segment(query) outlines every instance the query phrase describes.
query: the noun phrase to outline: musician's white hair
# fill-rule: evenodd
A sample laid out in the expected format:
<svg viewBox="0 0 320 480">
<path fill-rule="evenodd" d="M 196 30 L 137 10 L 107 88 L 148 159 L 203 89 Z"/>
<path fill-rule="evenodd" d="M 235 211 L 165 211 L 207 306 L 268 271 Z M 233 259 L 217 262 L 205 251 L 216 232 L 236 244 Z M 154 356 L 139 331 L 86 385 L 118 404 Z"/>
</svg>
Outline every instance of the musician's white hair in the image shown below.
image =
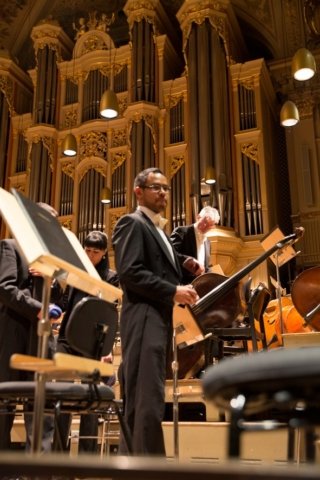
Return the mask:
<svg viewBox="0 0 320 480">
<path fill-rule="evenodd" d="M 215 223 L 216 224 L 218 224 L 220 220 L 220 216 L 218 211 L 217 209 L 210 206 L 204 206 L 199 213 L 199 218 L 208 217 L 212 219 Z"/>
</svg>

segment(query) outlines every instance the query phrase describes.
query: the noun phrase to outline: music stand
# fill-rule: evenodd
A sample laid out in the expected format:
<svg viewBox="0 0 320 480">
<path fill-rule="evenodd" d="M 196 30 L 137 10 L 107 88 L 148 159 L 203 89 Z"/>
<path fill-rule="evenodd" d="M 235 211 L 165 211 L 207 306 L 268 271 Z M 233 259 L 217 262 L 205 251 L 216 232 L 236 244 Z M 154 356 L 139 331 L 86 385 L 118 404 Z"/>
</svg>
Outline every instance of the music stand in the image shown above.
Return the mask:
<svg viewBox="0 0 320 480">
<path fill-rule="evenodd" d="M 282 305 L 281 301 L 282 293 L 282 288 L 280 278 L 280 267 L 285 264 L 297 255 L 297 253 L 290 243 L 289 244 L 276 251 L 269 257 L 274 264 L 276 268 L 276 283 L 275 287 L 276 291 L 276 295 L 278 302 L 279 306 L 280 322 L 281 334 L 285 333 L 284 332 Z M 265 251 L 269 250 L 272 245 L 282 241 L 285 237 L 282 231 L 276 226 L 261 242 L 262 247 Z"/>
<path fill-rule="evenodd" d="M 48 340 L 51 330 L 51 326 L 49 318 L 49 306 L 52 280 L 56 279 L 66 284 L 108 301 L 113 302 L 120 299 L 122 295 L 121 290 L 101 280 L 99 275 L 89 259 L 77 238 L 72 232 L 62 227 L 57 219 L 44 209 L 26 197 L 22 193 L 12 189 L 12 194 L 0 187 L 0 208 L 1 214 L 17 243 L 19 249 L 27 264 L 42 274 L 44 279 L 42 297 L 42 311 L 43 317 L 38 324 L 38 356 L 44 359 L 47 355 Z M 43 416 L 45 400 L 45 394 L 46 372 L 38 372 L 34 375 L 36 379 L 32 443 L 31 448 L 34 453 L 40 453 L 43 425 Z"/>
</svg>

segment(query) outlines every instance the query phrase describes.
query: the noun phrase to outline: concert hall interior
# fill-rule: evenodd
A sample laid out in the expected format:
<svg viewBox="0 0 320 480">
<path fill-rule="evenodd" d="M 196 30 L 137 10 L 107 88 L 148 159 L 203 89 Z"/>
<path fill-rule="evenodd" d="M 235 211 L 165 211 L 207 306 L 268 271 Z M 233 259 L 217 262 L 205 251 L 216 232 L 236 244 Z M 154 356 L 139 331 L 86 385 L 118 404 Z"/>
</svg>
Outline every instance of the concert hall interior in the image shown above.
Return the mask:
<svg viewBox="0 0 320 480">
<path fill-rule="evenodd" d="M 191 474 L 206 475 L 216 472 L 217 478 L 235 478 L 234 459 L 228 460 L 229 416 L 214 400 L 204 398 L 200 377 L 206 369 L 218 367 L 225 356 L 258 355 L 260 351 L 320 346 L 320 72 L 320 0 L 2 0 L 0 20 L 0 188 L 10 192 L 13 188 L 35 202 L 50 203 L 57 211 L 60 225 L 73 232 L 82 244 L 91 230 L 105 231 L 109 239 L 108 255 L 111 268 L 116 269 L 111 239 L 117 220 L 137 207 L 132 186 L 136 174 L 147 167 L 160 167 L 169 182 L 170 194 L 164 215 L 168 221 L 164 230 L 169 236 L 176 227 L 194 224 L 201 207 L 212 206 L 219 210 L 220 222 L 208 234 L 214 283 L 205 287 L 204 297 L 192 311 L 206 340 L 199 342 L 193 332 L 190 345 L 178 344 L 179 380 L 168 367 L 166 386 L 166 412 L 163 424 L 168 463 L 128 463 L 126 467 L 118 463 L 119 423 L 114 412 L 99 419 L 98 462 L 75 462 L 79 437 L 79 415 L 74 415 L 71 428 L 71 459 L 62 458 L 57 476 L 70 475 L 91 477 L 107 474 L 119 478 L 142 471 L 147 478 L 189 474 L 183 463 L 192 463 Z M 290 429 L 287 416 L 278 416 L 284 427 L 267 432 L 254 428 L 243 435 L 239 467 L 253 466 L 268 478 L 281 478 L 283 470 L 272 467 L 298 465 L 291 478 L 298 478 L 299 472 L 320 462 L 316 420 L 313 424 L 312 456 L 300 428 Z M 44 455 L 39 465 L 35 456 L 21 460 L 25 439 L 23 417 L 17 412 L 12 435 L 15 450 L 13 463 L 0 453 L 0 478 L 13 478 L 14 462 L 26 462 L 27 476 L 35 477 L 58 464 L 53 454 Z M 121 361 L 121 343 L 117 335 L 112 349 L 115 374 Z M 229 320 L 209 325 L 221 300 Z M 268 410 L 244 419 L 254 424 L 270 419 Z M 5 239 L 11 235 L 8 223 L 0 216 L 0 238 Z M 297 77 L 297 69 L 302 65 L 312 71 L 308 78 Z M 116 399 L 122 397 L 117 381 L 114 387 Z M 304 473 L 306 479 L 314 476 L 312 468 Z M 22 466 L 15 477 L 25 476 Z M 242 474 L 250 479 L 250 469 Z M 0 382 L 0 415 L 2 408 Z M 320 408 L 320 400 L 312 407 Z"/>
</svg>

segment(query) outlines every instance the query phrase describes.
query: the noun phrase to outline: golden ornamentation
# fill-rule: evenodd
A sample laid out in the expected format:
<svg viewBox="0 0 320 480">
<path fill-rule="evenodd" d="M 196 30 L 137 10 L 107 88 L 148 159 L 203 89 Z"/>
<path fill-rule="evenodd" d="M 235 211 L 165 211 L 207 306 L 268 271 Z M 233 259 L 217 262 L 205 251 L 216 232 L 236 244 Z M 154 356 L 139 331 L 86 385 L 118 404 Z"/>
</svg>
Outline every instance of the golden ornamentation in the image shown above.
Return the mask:
<svg viewBox="0 0 320 480">
<path fill-rule="evenodd" d="M 106 159 L 107 155 L 107 149 L 108 143 L 106 134 L 99 132 L 88 132 L 87 134 L 81 135 L 80 142 L 79 156 L 81 160 L 86 157 L 98 157 Z"/>
<path fill-rule="evenodd" d="M 71 160 L 66 160 L 66 161 L 61 163 L 61 168 L 62 172 L 73 179 L 74 179 L 75 170 L 75 166 L 73 161 Z"/>
<path fill-rule="evenodd" d="M 146 125 L 150 128 L 153 140 L 153 146 L 155 154 L 157 151 L 157 132 L 158 128 L 157 119 L 153 116 L 149 114 L 146 114 L 140 111 L 135 111 L 132 116 L 132 119 L 129 124 L 128 137 L 130 139 L 130 135 L 132 126 L 132 122 L 138 123 L 143 120 L 145 121 Z"/>
<path fill-rule="evenodd" d="M 2 75 L 0 77 L 0 91 L 2 92 L 8 103 L 9 109 L 12 116 L 15 112 L 14 110 L 13 99 L 13 81 L 6 76 Z"/>
<path fill-rule="evenodd" d="M 52 138 L 47 136 L 43 136 L 45 137 L 42 137 L 42 141 L 45 148 L 47 149 L 49 157 L 50 163 L 50 168 L 52 172 L 53 170 L 54 155 L 55 145 L 55 140 Z"/>
<path fill-rule="evenodd" d="M 251 78 L 240 79 L 238 83 L 238 84 L 242 86 L 247 90 L 254 90 L 254 86 L 255 82 L 254 81 L 254 77 L 249 77 Z"/>
<path fill-rule="evenodd" d="M 127 108 L 128 104 L 128 96 L 126 95 L 121 95 L 120 97 L 116 97 L 118 98 L 119 112 L 119 116 L 123 116 L 123 114 Z"/>
<path fill-rule="evenodd" d="M 153 0 L 128 0 L 123 10 L 126 15 L 129 26 L 129 30 L 132 30 L 134 22 L 140 22 L 144 20 L 149 23 L 155 25 L 156 15 L 155 9 L 156 7 L 156 2 Z"/>
<path fill-rule="evenodd" d="M 48 20 L 43 20 L 43 28 L 36 28 L 32 30 L 31 37 L 34 43 L 34 48 L 36 53 L 40 49 L 47 47 L 55 51 L 57 56 L 57 61 L 63 61 L 60 53 L 59 36 L 60 32 L 60 28 L 56 22 L 46 19 Z M 51 23 L 52 28 L 49 27 Z"/>
<path fill-rule="evenodd" d="M 193 22 L 200 26 L 207 18 L 213 27 L 223 39 L 225 45 L 227 56 L 230 49 L 229 35 L 225 17 L 214 12 L 221 12 L 226 14 L 224 5 L 219 3 L 219 1 L 207 0 L 203 1 L 194 3 L 184 10 L 180 16 L 179 21 L 182 28 L 183 36 L 183 51 L 186 51 L 187 42 L 190 34 Z"/>
<path fill-rule="evenodd" d="M 126 207 L 121 207 L 123 208 L 117 208 L 116 211 L 112 211 L 110 208 L 109 215 L 109 230 L 112 232 L 114 229 L 118 221 L 123 215 L 127 213 L 127 211 Z"/>
<path fill-rule="evenodd" d="M 100 160 L 91 158 L 91 160 L 87 159 L 81 162 L 78 167 L 78 178 L 80 183 L 81 181 L 87 172 L 92 169 L 96 170 L 96 171 L 104 177 L 108 176 L 107 175 L 107 164 L 105 161 L 102 165 Z"/>
<path fill-rule="evenodd" d="M 127 131 L 125 128 L 123 129 L 114 130 L 112 136 L 112 147 L 118 147 L 125 146 L 127 143 Z"/>
<path fill-rule="evenodd" d="M 170 178 L 171 180 L 174 176 L 185 163 L 185 158 L 184 154 L 182 154 L 180 155 L 171 157 L 169 161 L 169 172 Z"/>
<path fill-rule="evenodd" d="M 109 18 L 105 13 L 101 13 L 100 19 L 97 15 L 96 11 L 90 11 L 89 14 L 89 20 L 87 21 L 84 17 L 79 18 L 79 27 L 76 26 L 75 22 L 73 22 L 73 28 L 76 32 L 75 39 L 77 40 L 86 33 L 91 30 L 98 30 L 104 32 L 106 32 L 113 23 L 115 19 L 115 15 L 113 12 Z"/>
<path fill-rule="evenodd" d="M 101 37 L 91 34 L 93 35 L 88 36 L 84 42 L 82 51 L 82 55 L 91 51 L 107 49 L 107 47 L 105 43 Z"/>
<path fill-rule="evenodd" d="M 65 218 L 61 221 L 60 219 L 61 226 L 69 230 L 72 230 L 72 217 L 68 217 L 70 218 Z"/>
<path fill-rule="evenodd" d="M 111 167 L 112 173 L 124 163 L 127 158 L 127 153 L 125 152 L 114 152 L 110 154 L 111 160 Z"/>
<path fill-rule="evenodd" d="M 164 105 L 166 109 L 170 109 L 176 106 L 179 102 L 179 101 L 184 99 L 184 92 L 180 92 L 182 93 L 175 94 L 171 94 L 165 95 L 164 100 Z"/>
<path fill-rule="evenodd" d="M 255 161 L 259 160 L 258 159 L 258 145 L 259 144 L 251 142 L 253 143 L 245 143 L 241 145 L 241 152 L 249 158 Z"/>
<path fill-rule="evenodd" d="M 30 158 L 31 160 L 31 156 L 32 144 L 36 144 L 40 142 L 41 141 L 48 152 L 50 163 L 50 169 L 53 170 L 54 155 L 55 147 L 55 143 L 56 143 L 54 138 L 46 136 L 42 136 L 38 134 L 37 134 L 33 136 L 29 145 L 29 147 L 28 158 L 30 154 Z"/>
<path fill-rule="evenodd" d="M 77 125 L 77 110 L 72 109 L 65 112 L 64 123 L 64 127 L 66 128 L 70 128 Z"/>
</svg>

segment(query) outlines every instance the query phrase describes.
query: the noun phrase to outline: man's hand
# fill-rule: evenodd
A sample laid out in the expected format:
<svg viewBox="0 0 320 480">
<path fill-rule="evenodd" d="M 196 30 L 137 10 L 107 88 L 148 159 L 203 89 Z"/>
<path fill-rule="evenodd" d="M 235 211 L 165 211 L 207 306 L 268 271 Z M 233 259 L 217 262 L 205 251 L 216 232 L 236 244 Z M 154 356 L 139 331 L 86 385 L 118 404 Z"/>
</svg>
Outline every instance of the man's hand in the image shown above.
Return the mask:
<svg viewBox="0 0 320 480">
<path fill-rule="evenodd" d="M 176 293 L 174 297 L 174 302 L 181 304 L 194 304 L 199 298 L 199 297 L 196 291 L 193 287 L 192 285 L 185 285 L 183 286 L 177 286 L 176 291 Z"/>
<path fill-rule="evenodd" d="M 198 260 L 192 257 L 188 257 L 183 263 L 183 267 L 194 275 L 198 276 L 204 273 L 205 269 L 204 265 L 200 264 Z"/>
</svg>

